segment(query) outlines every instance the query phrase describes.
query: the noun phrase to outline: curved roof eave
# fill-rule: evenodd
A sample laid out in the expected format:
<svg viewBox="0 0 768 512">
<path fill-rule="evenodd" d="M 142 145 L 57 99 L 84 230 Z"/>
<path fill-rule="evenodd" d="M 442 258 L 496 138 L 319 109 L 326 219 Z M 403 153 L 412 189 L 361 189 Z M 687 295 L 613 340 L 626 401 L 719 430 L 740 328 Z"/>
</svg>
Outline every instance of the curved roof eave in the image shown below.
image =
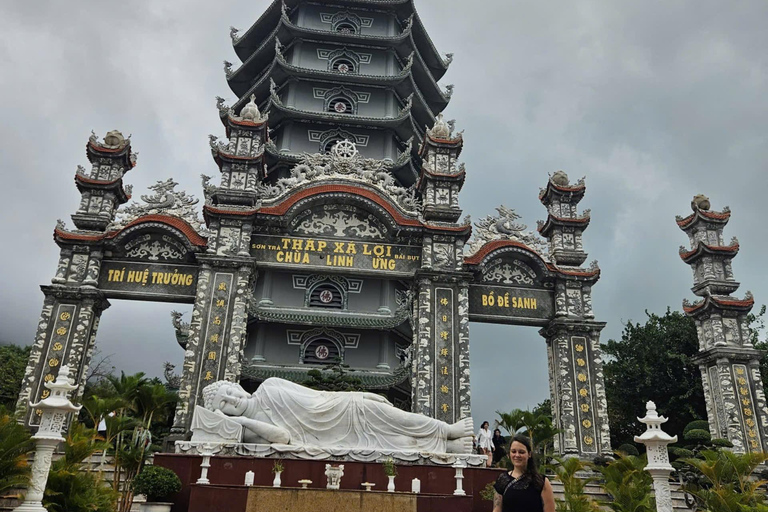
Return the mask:
<svg viewBox="0 0 768 512">
<path fill-rule="evenodd" d="M 412 0 L 334 0 L 339 4 L 357 5 L 364 4 L 380 7 L 394 6 L 396 13 L 400 18 L 405 19 L 410 15 L 414 15 L 415 32 L 421 44 L 417 46 L 421 52 L 423 48 L 429 51 L 423 51 L 429 62 L 429 68 L 436 80 L 440 80 L 448 69 L 449 63 L 443 59 L 429 35 L 418 13 Z M 242 62 L 248 59 L 253 48 L 260 46 L 264 39 L 261 35 L 265 33 L 263 25 L 274 25 L 282 15 L 282 0 L 275 0 L 247 31 L 233 43 L 233 49 Z M 293 8 L 297 6 L 299 0 L 285 0 L 288 7 Z M 396 9 L 400 6 L 408 6 L 401 13 Z"/>
</svg>

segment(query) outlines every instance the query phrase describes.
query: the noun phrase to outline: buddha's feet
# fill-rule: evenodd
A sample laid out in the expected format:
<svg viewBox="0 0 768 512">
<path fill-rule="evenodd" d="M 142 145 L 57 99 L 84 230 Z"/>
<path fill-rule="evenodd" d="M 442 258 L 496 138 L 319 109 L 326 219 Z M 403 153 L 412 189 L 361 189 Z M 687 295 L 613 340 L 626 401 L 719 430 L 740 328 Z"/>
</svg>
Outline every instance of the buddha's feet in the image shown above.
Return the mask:
<svg viewBox="0 0 768 512">
<path fill-rule="evenodd" d="M 465 454 L 471 454 L 473 446 L 472 437 L 464 437 L 459 439 L 455 439 L 447 441 L 447 445 L 446 449 L 448 453 Z"/>
<path fill-rule="evenodd" d="M 461 420 L 449 426 L 447 438 L 449 440 L 459 439 L 473 435 L 473 421 L 471 417 Z"/>
</svg>

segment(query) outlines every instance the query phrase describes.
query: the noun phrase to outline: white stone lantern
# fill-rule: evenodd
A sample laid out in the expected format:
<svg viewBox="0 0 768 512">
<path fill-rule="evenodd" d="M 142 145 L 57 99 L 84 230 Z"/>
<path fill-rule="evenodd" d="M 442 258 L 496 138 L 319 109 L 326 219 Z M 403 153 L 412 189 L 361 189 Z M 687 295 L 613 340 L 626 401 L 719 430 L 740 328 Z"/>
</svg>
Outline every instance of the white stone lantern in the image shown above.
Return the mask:
<svg viewBox="0 0 768 512">
<path fill-rule="evenodd" d="M 673 508 L 669 483 L 669 476 L 674 469 L 670 463 L 667 445 L 678 442 L 677 436 L 670 436 L 661 429 L 661 425 L 669 420 L 657 414 L 655 402 L 649 401 L 646 406 L 647 410 L 646 417 L 637 419 L 648 427 L 642 435 L 634 437 L 635 442 L 644 444 L 646 448 L 648 463 L 645 469 L 652 475 L 657 511 L 662 512 L 673 512 Z"/>
<path fill-rule="evenodd" d="M 69 393 L 75 390 L 77 386 L 70 383 L 68 366 L 64 365 L 60 369 L 55 382 L 47 382 L 43 385 L 50 391 L 50 395 L 36 404 L 30 402 L 28 406 L 42 411 L 39 428 L 33 438 L 36 442 L 36 449 L 29 488 L 23 504 L 16 508 L 13 512 L 46 512 L 42 502 L 55 448 L 64 439 L 61 434 L 65 427 L 67 414 L 80 412 L 81 406 L 75 406 L 68 398 Z"/>
</svg>

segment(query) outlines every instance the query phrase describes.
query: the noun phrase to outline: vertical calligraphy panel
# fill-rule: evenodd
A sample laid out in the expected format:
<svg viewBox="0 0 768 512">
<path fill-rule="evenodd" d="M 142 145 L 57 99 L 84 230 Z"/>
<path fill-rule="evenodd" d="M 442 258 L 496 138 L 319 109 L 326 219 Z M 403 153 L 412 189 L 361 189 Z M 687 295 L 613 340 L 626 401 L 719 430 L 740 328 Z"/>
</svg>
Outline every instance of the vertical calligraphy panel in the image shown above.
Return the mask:
<svg viewBox="0 0 768 512">
<path fill-rule="evenodd" d="M 449 288 L 435 288 L 435 314 L 434 318 L 435 326 L 435 350 L 434 359 L 436 363 L 437 373 L 434 383 L 433 395 L 435 399 L 436 412 L 435 417 L 448 423 L 454 423 L 457 419 L 457 399 L 456 395 L 457 387 L 455 383 L 457 373 L 454 316 L 455 301 L 454 290 Z"/>
<path fill-rule="evenodd" d="M 211 292 L 211 299 L 208 314 L 208 320 L 202 340 L 201 378 L 199 382 L 204 386 L 210 383 L 224 378 L 223 365 L 227 356 L 224 351 L 228 330 L 231 291 L 234 284 L 234 274 L 217 272 L 214 276 Z M 198 394 L 202 390 L 198 389 Z"/>
</svg>

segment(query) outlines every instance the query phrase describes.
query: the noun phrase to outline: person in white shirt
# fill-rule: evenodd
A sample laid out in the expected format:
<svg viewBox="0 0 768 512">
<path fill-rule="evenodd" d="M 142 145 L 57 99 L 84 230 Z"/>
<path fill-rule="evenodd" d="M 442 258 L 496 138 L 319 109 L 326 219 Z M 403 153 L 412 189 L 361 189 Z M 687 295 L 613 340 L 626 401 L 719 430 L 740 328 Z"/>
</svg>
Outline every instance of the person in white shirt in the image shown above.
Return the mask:
<svg viewBox="0 0 768 512">
<path fill-rule="evenodd" d="M 486 467 L 491 467 L 494 445 L 492 439 L 492 435 L 489 429 L 489 421 L 483 421 L 477 435 L 477 446 L 487 458 Z"/>
</svg>

